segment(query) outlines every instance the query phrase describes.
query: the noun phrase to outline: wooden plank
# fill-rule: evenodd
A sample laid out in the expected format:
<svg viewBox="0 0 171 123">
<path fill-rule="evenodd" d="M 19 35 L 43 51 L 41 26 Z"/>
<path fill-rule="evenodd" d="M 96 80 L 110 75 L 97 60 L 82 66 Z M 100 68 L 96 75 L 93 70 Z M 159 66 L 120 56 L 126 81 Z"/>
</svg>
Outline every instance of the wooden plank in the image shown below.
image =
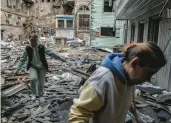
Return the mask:
<svg viewBox="0 0 171 123">
<path fill-rule="evenodd" d="M 23 83 L 16 85 L 9 88 L 3 91 L 2 90 L 3 95 L 7 97 L 11 96 L 24 89 L 28 86 L 27 85 L 26 83 Z"/>
</svg>

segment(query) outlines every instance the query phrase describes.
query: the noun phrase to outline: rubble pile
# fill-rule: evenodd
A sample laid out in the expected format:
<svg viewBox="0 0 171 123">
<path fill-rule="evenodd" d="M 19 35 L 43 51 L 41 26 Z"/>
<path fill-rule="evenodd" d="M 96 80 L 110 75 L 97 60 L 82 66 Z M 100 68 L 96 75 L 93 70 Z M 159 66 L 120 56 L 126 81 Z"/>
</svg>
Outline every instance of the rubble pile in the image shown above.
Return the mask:
<svg viewBox="0 0 171 123">
<path fill-rule="evenodd" d="M 30 99 L 32 95 L 30 88 L 30 79 L 29 74 L 26 70 L 25 65 L 22 69 L 18 74 L 14 76 L 13 73 L 15 69 L 14 67 L 17 63 L 22 53 L 22 51 L 25 45 L 21 45 L 20 41 L 10 44 L 1 46 L 1 74 L 2 72 L 1 81 L 1 98 L 2 106 L 1 111 L 2 123 L 34 123 L 64 123 L 68 122 L 68 115 L 72 102 L 73 98 L 77 97 L 79 93 L 79 89 L 98 66 L 103 58 L 108 54 L 103 51 L 107 49 L 100 49 L 84 47 L 70 48 L 72 47 L 62 48 L 58 48 L 54 49 L 60 54 L 68 58 L 68 62 L 66 63 L 56 60 L 47 56 L 47 60 L 49 64 L 49 70 L 46 74 L 46 80 L 44 86 L 44 92 L 45 102 L 42 104 L 40 103 L 38 97 L 34 102 Z M 137 109 L 139 110 L 144 121 L 148 123 L 167 123 L 171 122 L 171 93 L 166 91 L 159 87 L 154 86 L 148 83 L 136 86 L 135 96 L 135 100 Z M 126 122 L 129 123 L 129 122 L 136 123 L 134 118 L 130 112 L 128 112 Z"/>
<path fill-rule="evenodd" d="M 91 48 L 82 48 L 84 47 L 76 48 L 70 48 L 56 49 L 60 55 L 68 56 L 68 62 L 66 63 L 56 60 L 47 56 L 47 60 L 49 65 L 49 70 L 46 74 L 46 80 L 44 86 L 44 92 L 45 102 L 42 104 L 40 103 L 38 98 L 34 101 L 30 100 L 32 95 L 30 88 L 30 79 L 29 74 L 26 70 L 25 65 L 15 77 L 13 73 L 15 70 L 14 66 L 17 64 L 22 53 L 23 48 L 25 47 L 24 45 L 20 46 L 16 43 L 15 44 L 6 46 L 1 48 L 2 56 L 1 62 L 1 66 L 2 70 L 1 71 L 2 75 L 1 80 L 2 80 L 1 85 L 1 95 L 7 99 L 8 103 L 3 104 L 1 110 L 2 123 L 8 122 L 9 123 L 20 123 L 18 122 L 27 123 L 54 123 L 52 122 L 66 123 L 68 119 L 68 115 L 70 107 L 71 107 L 73 98 L 77 97 L 79 88 L 86 80 L 88 78 L 95 68 L 91 67 L 98 65 L 107 53 L 105 52 L 101 52 Z"/>
<path fill-rule="evenodd" d="M 166 90 L 148 83 L 144 83 L 143 85 L 137 85 L 135 93 L 135 100 L 137 109 L 142 113 L 141 115 L 144 120 L 148 123 L 171 123 L 171 92 L 167 92 Z"/>
</svg>

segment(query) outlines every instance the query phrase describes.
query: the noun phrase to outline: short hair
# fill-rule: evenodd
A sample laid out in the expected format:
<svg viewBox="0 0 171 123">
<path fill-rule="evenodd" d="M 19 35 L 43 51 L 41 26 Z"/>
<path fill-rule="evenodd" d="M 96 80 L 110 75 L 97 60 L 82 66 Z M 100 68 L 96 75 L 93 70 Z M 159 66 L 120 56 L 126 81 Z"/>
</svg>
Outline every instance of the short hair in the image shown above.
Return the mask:
<svg viewBox="0 0 171 123">
<path fill-rule="evenodd" d="M 144 66 L 145 68 L 145 66 L 150 68 L 154 68 L 155 69 L 163 67 L 166 63 L 166 60 L 164 55 L 162 51 L 155 43 L 151 42 L 146 42 L 142 43 L 134 43 L 129 45 L 125 47 L 124 46 L 123 52 L 125 56 L 125 61 L 129 61 L 128 62 L 132 60 L 133 58 L 138 57 L 140 62 L 139 61 L 139 65 L 143 67 Z"/>
</svg>

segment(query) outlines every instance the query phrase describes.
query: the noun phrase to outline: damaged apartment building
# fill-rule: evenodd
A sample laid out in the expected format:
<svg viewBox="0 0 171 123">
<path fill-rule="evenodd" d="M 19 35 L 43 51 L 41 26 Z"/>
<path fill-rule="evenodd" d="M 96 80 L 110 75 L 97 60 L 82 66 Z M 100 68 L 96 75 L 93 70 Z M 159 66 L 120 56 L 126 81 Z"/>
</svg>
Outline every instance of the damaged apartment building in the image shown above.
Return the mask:
<svg viewBox="0 0 171 123">
<path fill-rule="evenodd" d="M 73 11 L 74 3 L 73 1 L 61 0 L 39 0 L 32 6 L 31 10 L 32 10 L 30 14 L 35 16 L 36 18 L 37 16 L 37 23 L 36 21 L 37 27 L 41 29 L 41 36 L 47 37 L 52 36 L 59 37 L 63 37 L 57 32 L 63 27 L 59 27 L 58 29 L 57 17 L 56 19 L 57 15 L 73 15 Z"/>
<path fill-rule="evenodd" d="M 56 14 L 55 19 L 55 31 L 56 33 L 54 39 L 55 37 L 56 44 L 60 44 L 64 45 L 66 44 L 66 40 L 69 39 L 73 39 L 75 36 L 75 27 L 74 29 L 75 22 L 74 24 L 75 20 L 74 11 L 75 1 L 73 0 L 67 0 L 69 1 L 62 2 L 60 6 L 63 11 L 60 11 L 60 13 Z"/>
<path fill-rule="evenodd" d="M 34 3 L 31 0 L 27 2 L 26 0 L 1 0 L 1 40 L 5 40 L 13 38 L 14 39 L 18 39 L 22 38 L 23 32 L 22 28 L 23 24 L 28 16 L 29 16 L 29 7 Z"/>
<path fill-rule="evenodd" d="M 20 37 L 24 35 L 24 38 L 28 36 L 29 34 L 33 32 L 37 32 L 38 33 L 40 37 L 46 37 L 48 38 L 52 36 L 57 37 L 62 37 L 58 33 L 59 28 L 56 28 L 57 22 L 56 15 L 73 15 L 74 6 L 74 2 L 73 1 L 63 0 L 2 0 L 1 9 L 1 39 L 2 39 L 6 40 L 7 38 L 12 36 L 16 39 L 20 39 Z"/>
<path fill-rule="evenodd" d="M 127 32 L 126 36 L 127 38 L 127 42 L 125 43 L 140 42 L 151 41 L 157 44 L 163 51 L 165 55 L 167 60 L 167 64 L 155 75 L 152 77 L 151 81 L 155 84 L 161 86 L 161 87 L 166 89 L 171 92 L 171 39 L 171 0 L 142 0 L 144 1 L 139 0 L 136 2 L 133 0 L 116 0 L 116 19 L 119 20 L 127 20 L 128 25 L 127 26 Z"/>
<path fill-rule="evenodd" d="M 124 30 L 125 21 L 116 21 L 115 12 L 115 2 L 112 0 L 94 0 L 92 1 L 91 14 L 91 44 L 97 47 L 112 47 L 116 45 L 121 44 L 121 46 L 124 42 L 124 38 L 123 37 L 125 29 Z"/>
</svg>

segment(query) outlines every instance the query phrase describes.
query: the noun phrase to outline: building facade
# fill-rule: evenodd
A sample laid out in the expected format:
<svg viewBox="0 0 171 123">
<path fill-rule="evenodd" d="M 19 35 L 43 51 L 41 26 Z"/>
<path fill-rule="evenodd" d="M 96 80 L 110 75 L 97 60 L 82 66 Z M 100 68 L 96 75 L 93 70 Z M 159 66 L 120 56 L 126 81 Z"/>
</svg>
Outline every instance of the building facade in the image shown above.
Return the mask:
<svg viewBox="0 0 171 123">
<path fill-rule="evenodd" d="M 63 38 L 70 39 L 74 38 L 74 15 L 57 15 L 56 18 L 56 37 L 59 38 Z"/>
<path fill-rule="evenodd" d="M 88 43 L 90 40 L 90 30 L 91 14 L 91 0 L 75 0 L 75 12 L 74 10 L 75 14 L 75 37 L 77 37 L 81 39 L 86 41 Z"/>
<path fill-rule="evenodd" d="M 163 51 L 166 57 L 167 61 L 167 62 L 166 66 L 161 69 L 156 75 L 154 75 L 151 81 L 155 84 L 159 85 L 169 91 L 171 91 L 171 43 L 171 0 L 147 0 L 135 2 L 134 0 L 116 0 L 116 8 L 117 6 L 116 18 L 119 20 L 127 20 L 128 25 L 127 26 L 127 36 L 126 34 L 127 39 L 127 43 L 136 42 L 152 41 L 153 42 L 157 44 Z"/>
<path fill-rule="evenodd" d="M 35 2 L 31 1 L 29 2 L 22 0 L 1 0 L 1 40 L 7 40 L 9 38 L 18 39 L 22 38 L 23 32 L 23 27 L 22 29 L 23 24 L 28 16 L 29 16 L 29 7 Z"/>
<path fill-rule="evenodd" d="M 55 36 L 56 26 L 56 15 L 73 15 L 74 13 L 74 1 L 72 0 L 66 0 L 62 1 L 56 0 L 2 0 L 1 3 L 1 38 L 5 40 L 6 39 L 10 36 L 12 36 L 18 39 L 22 36 L 23 36 L 23 34 L 26 39 L 30 33 L 33 32 L 37 32 L 41 36 L 46 37 Z"/>
<path fill-rule="evenodd" d="M 91 21 L 91 43 L 93 46 L 100 47 L 108 47 L 110 48 L 114 46 L 119 44 L 123 44 L 123 40 L 124 40 L 121 35 L 121 32 L 123 35 L 125 21 L 116 21 L 115 14 L 115 2 L 111 0 L 93 0 L 92 3 Z"/>
</svg>

